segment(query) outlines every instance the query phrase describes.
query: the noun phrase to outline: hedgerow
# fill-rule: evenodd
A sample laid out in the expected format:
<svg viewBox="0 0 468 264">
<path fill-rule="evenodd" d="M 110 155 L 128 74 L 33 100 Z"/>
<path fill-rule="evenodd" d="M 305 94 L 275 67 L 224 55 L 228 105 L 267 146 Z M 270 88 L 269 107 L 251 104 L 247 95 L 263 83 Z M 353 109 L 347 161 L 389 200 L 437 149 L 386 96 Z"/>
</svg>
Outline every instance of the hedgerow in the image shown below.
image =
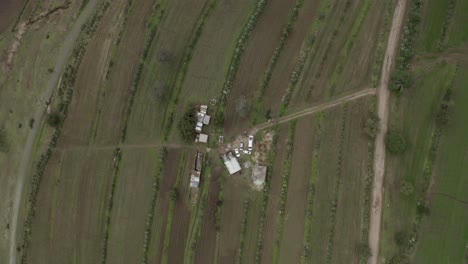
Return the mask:
<svg viewBox="0 0 468 264">
<path fill-rule="evenodd" d="M 397 94 L 401 94 L 401 92 L 408 88 L 411 82 L 412 77 L 410 73 L 409 64 L 414 55 L 415 43 L 419 30 L 419 26 L 421 19 L 421 15 L 424 4 L 424 0 L 411 0 L 408 14 L 406 20 L 401 42 L 399 54 L 397 61 L 396 67 L 391 76 L 390 84 L 389 89 Z"/>
<path fill-rule="evenodd" d="M 262 104 L 264 95 L 271 79 L 273 71 L 289 36 L 297 20 L 298 15 L 300 9 L 303 5 L 304 0 L 298 0 L 295 5 L 293 9 L 292 14 L 290 14 L 289 19 L 287 25 L 283 29 L 281 34 L 280 41 L 278 46 L 275 50 L 270 60 L 268 67 L 263 76 L 259 91 L 259 96 L 258 94 L 256 105 L 256 109 L 255 109 L 257 113 L 254 117 L 253 123 L 256 124 L 258 120 L 256 120 L 258 113 L 261 109 Z"/>
<path fill-rule="evenodd" d="M 340 140 L 338 150 L 338 156 L 336 173 L 336 177 L 333 194 L 333 198 L 331 206 L 329 235 L 328 239 L 326 259 L 326 263 L 331 263 L 331 261 L 333 254 L 335 230 L 336 218 L 336 213 L 338 206 L 338 198 L 340 189 L 341 181 L 342 170 L 343 154 L 344 141 L 345 137 L 346 119 L 347 116 L 348 104 L 343 107 L 340 134 Z"/>
</svg>

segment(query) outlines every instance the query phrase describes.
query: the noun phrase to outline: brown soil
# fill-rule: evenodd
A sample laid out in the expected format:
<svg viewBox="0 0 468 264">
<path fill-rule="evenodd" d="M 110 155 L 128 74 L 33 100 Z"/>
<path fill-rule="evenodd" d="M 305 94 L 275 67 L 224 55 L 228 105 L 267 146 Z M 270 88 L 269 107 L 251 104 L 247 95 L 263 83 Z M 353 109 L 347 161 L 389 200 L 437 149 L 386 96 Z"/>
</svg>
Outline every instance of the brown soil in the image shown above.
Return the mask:
<svg viewBox="0 0 468 264">
<path fill-rule="evenodd" d="M 26 0 L 4 0 L 0 1 L 0 34 L 4 32 L 9 29 L 9 28 L 19 15 L 24 5 L 25 1 Z"/>
</svg>

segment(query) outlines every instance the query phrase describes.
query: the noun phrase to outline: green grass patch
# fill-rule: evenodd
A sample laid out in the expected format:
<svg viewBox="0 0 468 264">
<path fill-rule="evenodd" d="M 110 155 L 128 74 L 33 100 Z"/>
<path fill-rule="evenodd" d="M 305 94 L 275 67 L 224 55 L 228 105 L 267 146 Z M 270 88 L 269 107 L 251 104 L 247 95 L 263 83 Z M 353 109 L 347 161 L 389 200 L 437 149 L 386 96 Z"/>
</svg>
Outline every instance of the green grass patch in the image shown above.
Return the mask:
<svg viewBox="0 0 468 264">
<path fill-rule="evenodd" d="M 437 0 L 435 1 L 427 1 L 427 4 L 425 16 L 421 30 L 419 38 L 418 49 L 430 52 L 434 52 L 438 50 L 440 39 L 442 35 L 447 15 L 447 11 L 451 0 Z"/>
</svg>

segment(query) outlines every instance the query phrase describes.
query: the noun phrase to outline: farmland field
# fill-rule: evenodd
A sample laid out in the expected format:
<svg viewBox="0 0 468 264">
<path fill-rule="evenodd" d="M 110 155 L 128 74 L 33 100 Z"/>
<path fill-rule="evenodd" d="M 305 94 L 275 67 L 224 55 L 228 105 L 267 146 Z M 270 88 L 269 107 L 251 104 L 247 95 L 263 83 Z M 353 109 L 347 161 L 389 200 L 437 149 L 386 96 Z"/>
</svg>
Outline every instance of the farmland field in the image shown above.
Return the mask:
<svg viewBox="0 0 468 264">
<path fill-rule="evenodd" d="M 41 263 L 182 263 L 213 264 L 236 263 L 327 263 L 468 263 L 467 165 L 468 100 L 468 53 L 467 2 L 463 0 L 343 0 L 206 0 L 200 1 L 166 0 L 6 1 L 0 3 L 0 222 L 0 263 L 16 264 Z"/>
</svg>

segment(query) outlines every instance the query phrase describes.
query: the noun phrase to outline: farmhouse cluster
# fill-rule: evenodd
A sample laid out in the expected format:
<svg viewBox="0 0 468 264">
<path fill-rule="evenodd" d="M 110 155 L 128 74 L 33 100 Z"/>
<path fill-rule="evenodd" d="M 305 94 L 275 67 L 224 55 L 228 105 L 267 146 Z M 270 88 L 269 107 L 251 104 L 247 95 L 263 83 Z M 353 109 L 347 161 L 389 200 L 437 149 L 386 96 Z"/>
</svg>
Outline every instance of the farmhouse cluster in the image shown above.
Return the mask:
<svg viewBox="0 0 468 264">
<path fill-rule="evenodd" d="M 252 156 L 254 149 L 254 135 L 250 135 L 247 137 L 239 139 L 234 143 L 224 146 L 224 140 L 220 140 L 218 143 L 220 148 L 219 150 L 221 159 L 230 176 L 238 173 L 242 173 L 243 168 L 251 170 L 251 177 L 254 187 L 259 190 L 263 188 L 266 179 L 267 167 L 256 164 L 252 166 L 253 161 Z M 196 134 L 195 139 L 195 143 L 208 143 L 209 136 L 208 132 L 204 132 L 204 127 L 210 124 L 211 117 L 207 114 L 208 106 L 206 105 L 200 105 L 195 111 L 196 122 L 195 129 Z M 197 151 L 190 176 L 190 188 L 196 193 L 200 186 L 203 163 L 203 152 Z M 220 138 L 224 139 L 224 137 L 220 134 Z"/>
<path fill-rule="evenodd" d="M 206 143 L 208 142 L 208 135 L 203 133 L 202 132 L 203 126 L 205 125 L 209 125 L 211 117 L 207 114 L 208 105 L 201 105 L 199 109 L 200 110 L 196 112 L 196 117 L 197 121 L 196 123 L 195 130 L 197 133 L 195 140 L 195 142 Z"/>
</svg>

